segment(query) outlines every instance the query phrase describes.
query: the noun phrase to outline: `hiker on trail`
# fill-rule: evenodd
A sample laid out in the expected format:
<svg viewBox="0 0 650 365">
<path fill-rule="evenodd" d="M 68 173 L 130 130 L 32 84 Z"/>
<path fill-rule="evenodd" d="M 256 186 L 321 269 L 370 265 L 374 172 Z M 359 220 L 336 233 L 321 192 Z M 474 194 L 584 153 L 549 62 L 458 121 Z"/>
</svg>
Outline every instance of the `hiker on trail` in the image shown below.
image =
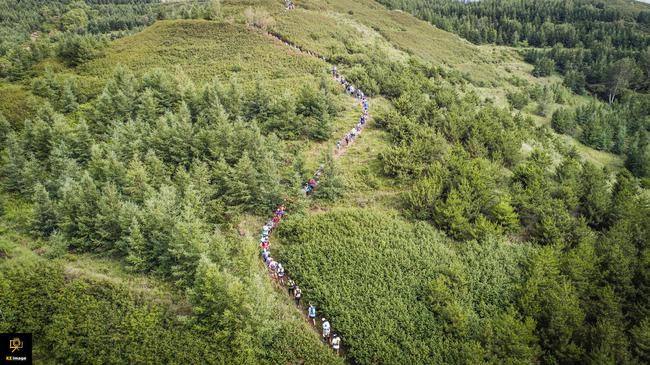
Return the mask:
<svg viewBox="0 0 650 365">
<path fill-rule="evenodd" d="M 336 143 L 336 148 L 338 151 L 341 147 L 341 142 L 339 139 Z"/>
<path fill-rule="evenodd" d="M 333 338 L 331 342 L 332 343 L 332 347 L 336 352 L 338 356 L 340 349 L 340 345 L 341 339 L 337 334 L 333 334 Z"/>
<path fill-rule="evenodd" d="M 331 330 L 330 323 L 324 318 L 322 318 L 322 335 L 324 340 L 328 343 L 329 343 L 330 337 L 330 328 Z"/>
<path fill-rule="evenodd" d="M 316 184 L 315 180 L 313 179 L 315 178 L 311 178 L 309 182 L 309 185 L 312 190 L 315 188 Z"/>
<path fill-rule="evenodd" d="M 302 292 L 300 288 L 296 285 L 295 289 L 294 290 L 294 296 L 295 302 L 297 306 L 300 306 L 300 301 L 302 296 Z"/>
<path fill-rule="evenodd" d="M 277 276 L 282 286 L 283 284 L 284 286 L 284 281 L 285 271 L 282 265 L 280 264 L 278 264 L 277 272 Z"/>
<path fill-rule="evenodd" d="M 337 67 L 334 65 L 332 68 L 332 74 L 335 78 L 337 75 Z"/>
<path fill-rule="evenodd" d="M 269 246 L 269 241 L 267 240 L 263 240 L 260 244 L 261 249 L 264 250 L 268 250 Z"/>
<path fill-rule="evenodd" d="M 287 283 L 287 287 L 288 293 L 289 295 L 293 295 L 295 290 L 296 286 L 295 282 L 290 278 L 289 278 Z"/>
<path fill-rule="evenodd" d="M 267 248 L 266 250 L 263 250 L 262 255 L 263 258 L 265 262 L 265 264 L 268 258 L 269 256 L 270 258 L 270 252 Z"/>
<path fill-rule="evenodd" d="M 266 260 L 265 264 L 266 263 L 267 268 L 270 267 L 271 262 L 273 262 L 273 258 L 269 255 L 270 256 L 267 256 Z"/>
<path fill-rule="evenodd" d="M 315 327 L 316 324 L 315 320 L 316 316 L 316 310 L 315 306 L 311 303 L 309 304 L 308 315 L 308 319 L 310 319 Z"/>
<path fill-rule="evenodd" d="M 273 220 L 274 228 L 280 220 L 280 217 L 278 216 L 274 216 L 272 220 Z"/>
<path fill-rule="evenodd" d="M 269 271 L 272 278 L 276 278 L 276 275 L 278 266 L 278 262 L 273 260 L 272 260 L 270 264 L 269 265 Z"/>
</svg>

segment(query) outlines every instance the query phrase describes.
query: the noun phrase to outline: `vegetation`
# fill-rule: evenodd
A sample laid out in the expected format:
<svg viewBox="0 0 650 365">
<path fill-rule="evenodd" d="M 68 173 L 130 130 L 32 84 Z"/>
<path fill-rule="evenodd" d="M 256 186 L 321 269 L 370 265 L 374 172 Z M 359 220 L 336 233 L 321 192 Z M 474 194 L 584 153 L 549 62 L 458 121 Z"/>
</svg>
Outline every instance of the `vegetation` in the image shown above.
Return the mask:
<svg viewBox="0 0 650 365">
<path fill-rule="evenodd" d="M 310 0 L 287 12 L 280 1 L 118 2 L 2 3 L 0 57 L 0 281 L 0 330 L 34 332 L 36 361 L 48 363 L 174 363 L 180 358 L 192 363 L 353 363 L 357 364 L 600 363 L 636 364 L 649 361 L 650 265 L 650 126 L 648 122 L 646 6 L 593 1 L 484 1 L 468 4 L 452 1 L 384 0 L 478 43 L 494 43 L 479 48 L 406 13 L 389 10 L 370 0 Z M 257 231 L 278 203 L 285 203 L 289 213 L 271 239 L 273 255 L 343 338 L 343 359 L 325 347 L 282 289 L 273 285 L 258 257 Z M 331 64 L 370 97 L 371 120 L 352 146 L 334 153 L 330 148 L 359 118 L 358 101 L 344 94 L 326 74 Z M 319 166 L 322 170 L 316 192 L 306 199 L 301 188 Z M 268 35 L 267 31 L 328 61 L 296 51 Z M 625 156 L 625 166 L 611 153 L 594 165 L 592 156 L 602 150 Z"/>
<path fill-rule="evenodd" d="M 521 46 L 526 60 L 534 65 L 533 74 L 538 77 L 551 75 L 556 70 L 563 74 L 565 85 L 579 95 L 588 92 L 605 100 L 610 106 L 601 108 L 592 103 L 589 109 L 598 111 L 577 112 L 578 119 L 569 128 L 572 136 L 591 147 L 626 155 L 627 165 L 636 176 L 649 177 L 641 157 L 647 155 L 647 134 L 650 128 L 646 121 L 648 100 L 650 50 L 650 34 L 647 30 L 649 9 L 641 6 L 627 6 L 595 0 L 568 1 L 540 0 L 530 2 L 512 1 L 479 1 L 466 4 L 459 1 L 399 1 L 385 0 L 379 2 L 406 10 L 447 30 L 455 32 L 475 43 L 491 43 Z M 512 93 L 507 96 L 515 109 L 522 109 L 526 104 L 525 97 L 519 93 Z M 555 130 L 564 134 L 564 128 Z"/>
</svg>

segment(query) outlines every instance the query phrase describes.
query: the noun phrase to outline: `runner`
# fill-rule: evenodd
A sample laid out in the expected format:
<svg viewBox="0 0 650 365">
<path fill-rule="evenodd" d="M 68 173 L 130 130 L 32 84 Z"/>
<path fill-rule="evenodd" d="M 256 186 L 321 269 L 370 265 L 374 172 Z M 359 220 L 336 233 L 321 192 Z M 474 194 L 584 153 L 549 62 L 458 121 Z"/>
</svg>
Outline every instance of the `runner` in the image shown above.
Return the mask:
<svg viewBox="0 0 650 365">
<path fill-rule="evenodd" d="M 273 260 L 272 260 L 270 264 L 269 265 L 269 270 L 271 277 L 275 279 L 277 274 L 277 272 L 278 262 Z"/>
<path fill-rule="evenodd" d="M 270 252 L 267 248 L 267 250 L 263 250 L 262 252 L 262 256 L 265 262 L 267 261 L 268 257 L 270 257 Z"/>
<path fill-rule="evenodd" d="M 310 318 L 314 326 L 316 326 L 315 317 L 316 319 L 316 310 L 315 306 L 311 303 L 309 304 L 308 315 L 308 321 Z"/>
<path fill-rule="evenodd" d="M 294 296 L 295 302 L 297 306 L 300 306 L 300 301 L 302 296 L 302 292 L 300 288 L 296 285 L 294 292 Z"/>
<path fill-rule="evenodd" d="M 283 284 L 284 286 L 284 281 L 285 271 L 282 265 L 279 262 L 277 270 L 277 276 L 282 286 Z"/>
<path fill-rule="evenodd" d="M 340 345 L 341 339 L 337 334 L 333 334 L 333 338 L 331 342 L 332 343 L 332 347 L 338 355 L 340 350 Z"/>
<path fill-rule="evenodd" d="M 322 328 L 322 336 L 326 343 L 329 343 L 330 337 L 330 328 L 331 330 L 330 323 L 324 318 L 322 318 L 322 323 L 323 321 Z"/>
</svg>

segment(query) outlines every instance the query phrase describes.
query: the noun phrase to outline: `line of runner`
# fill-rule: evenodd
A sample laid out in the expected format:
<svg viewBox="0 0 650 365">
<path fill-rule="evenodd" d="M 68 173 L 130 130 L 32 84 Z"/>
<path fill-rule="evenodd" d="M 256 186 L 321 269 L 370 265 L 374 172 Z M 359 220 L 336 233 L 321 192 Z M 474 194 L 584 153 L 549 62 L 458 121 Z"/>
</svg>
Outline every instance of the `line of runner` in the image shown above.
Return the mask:
<svg viewBox="0 0 650 365">
<path fill-rule="evenodd" d="M 283 265 L 272 258 L 270 248 L 270 237 L 273 231 L 278 225 L 287 213 L 284 205 L 279 205 L 272 216 L 261 229 L 260 244 L 263 259 L 271 278 L 278 281 L 282 286 L 286 285 L 288 293 L 294 299 L 296 306 L 300 307 L 300 302 L 302 298 L 302 289 L 287 274 Z M 358 123 L 342 138 L 336 142 L 336 148 L 338 152 L 347 147 L 360 135 L 369 117 L 368 113 L 369 109 L 368 101 L 363 91 L 353 85 L 338 73 L 336 66 L 333 66 L 331 72 L 336 81 L 340 83 L 345 89 L 348 94 L 358 99 L 363 110 Z M 335 333 L 331 335 L 332 326 L 326 318 L 322 316 L 321 323 L 323 340 L 331 346 L 339 355 L 341 346 L 341 337 Z M 304 190 L 306 196 L 312 194 L 318 185 L 323 169 L 322 163 L 312 177 L 305 185 Z M 316 327 L 316 308 L 314 304 L 310 302 L 308 308 L 307 319 Z M 299 51 L 303 51 L 296 47 Z"/>
</svg>

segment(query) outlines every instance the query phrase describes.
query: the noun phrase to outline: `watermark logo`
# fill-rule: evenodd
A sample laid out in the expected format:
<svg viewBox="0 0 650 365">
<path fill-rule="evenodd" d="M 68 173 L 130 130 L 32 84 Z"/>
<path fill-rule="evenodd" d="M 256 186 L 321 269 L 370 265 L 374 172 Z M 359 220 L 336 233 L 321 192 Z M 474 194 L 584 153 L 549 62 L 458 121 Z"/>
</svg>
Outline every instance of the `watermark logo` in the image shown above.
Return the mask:
<svg viewBox="0 0 650 365">
<path fill-rule="evenodd" d="M 32 333 L 0 333 L 0 365 L 10 364 L 13 365 L 19 364 L 24 365 L 28 365 L 32 364 Z"/>
</svg>

